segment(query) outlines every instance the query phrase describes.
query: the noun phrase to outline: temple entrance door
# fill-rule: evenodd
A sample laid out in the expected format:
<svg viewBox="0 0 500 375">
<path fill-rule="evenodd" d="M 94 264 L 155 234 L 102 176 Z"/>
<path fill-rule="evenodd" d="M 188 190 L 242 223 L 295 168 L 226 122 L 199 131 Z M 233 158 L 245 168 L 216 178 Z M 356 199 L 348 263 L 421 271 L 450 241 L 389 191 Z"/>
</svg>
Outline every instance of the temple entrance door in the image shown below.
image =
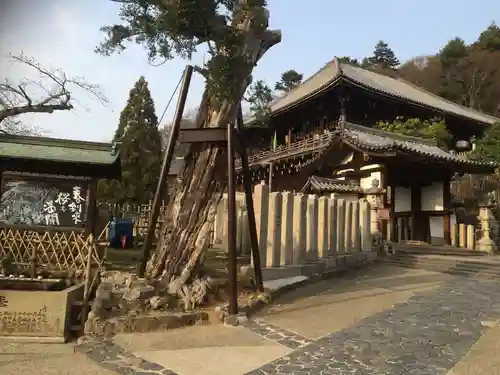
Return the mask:
<svg viewBox="0 0 500 375">
<path fill-rule="evenodd" d="M 421 211 L 417 211 L 412 213 L 411 228 L 412 228 L 411 233 L 411 239 L 415 241 L 430 242 L 430 224 L 429 217 L 426 213 Z"/>
</svg>

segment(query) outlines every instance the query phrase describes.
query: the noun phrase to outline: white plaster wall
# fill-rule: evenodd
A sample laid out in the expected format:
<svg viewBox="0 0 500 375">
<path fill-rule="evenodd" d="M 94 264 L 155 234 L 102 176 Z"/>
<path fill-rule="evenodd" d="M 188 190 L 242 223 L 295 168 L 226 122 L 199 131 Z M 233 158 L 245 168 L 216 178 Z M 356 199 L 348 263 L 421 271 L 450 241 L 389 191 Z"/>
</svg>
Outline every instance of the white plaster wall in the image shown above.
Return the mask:
<svg viewBox="0 0 500 375">
<path fill-rule="evenodd" d="M 443 211 L 444 207 L 443 196 L 443 182 L 435 182 L 431 184 L 433 185 L 429 185 L 422 187 L 422 191 L 421 208 L 422 211 Z"/>
<path fill-rule="evenodd" d="M 411 211 L 411 190 L 410 188 L 400 187 L 395 187 L 394 189 L 393 187 L 394 193 L 394 208 L 395 212 L 406 212 Z"/>
<path fill-rule="evenodd" d="M 430 225 L 430 232 L 431 238 L 432 240 L 439 239 L 443 239 L 444 241 L 444 219 L 442 216 L 438 216 L 434 217 L 431 216 L 429 219 Z"/>
<path fill-rule="evenodd" d="M 371 187 L 372 185 L 372 180 L 376 178 L 379 182 L 379 187 L 383 186 L 382 175 L 380 171 L 376 171 L 371 173 L 370 176 L 366 177 L 360 179 L 360 185 L 362 189 L 367 189 Z M 369 169 L 368 167 L 376 168 L 379 165 L 370 165 L 362 168 Z"/>
</svg>

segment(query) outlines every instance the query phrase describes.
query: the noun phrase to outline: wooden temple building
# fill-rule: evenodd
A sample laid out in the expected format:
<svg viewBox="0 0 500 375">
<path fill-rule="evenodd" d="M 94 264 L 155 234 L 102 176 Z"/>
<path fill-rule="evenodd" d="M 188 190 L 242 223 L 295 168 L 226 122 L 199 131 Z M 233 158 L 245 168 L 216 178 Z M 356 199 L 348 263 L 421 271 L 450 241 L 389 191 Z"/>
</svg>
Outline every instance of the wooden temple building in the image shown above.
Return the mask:
<svg viewBox="0 0 500 375">
<path fill-rule="evenodd" d="M 272 102 L 270 116 L 264 127 L 252 118 L 245 120 L 244 137 L 251 148 L 249 162 L 254 182 L 269 181 L 272 191 L 301 191 L 305 193 L 332 194 L 345 199 L 358 199 L 364 196 L 364 191 L 373 185 L 373 180 L 384 190 L 383 209 L 386 213 L 382 230 L 389 240 L 397 241 L 402 239 L 420 241 L 436 244 L 451 243 L 450 228 L 453 215 L 450 182 L 457 174 L 489 174 L 494 172 L 495 165 L 472 161 L 456 155 L 456 145 L 472 147 L 472 137 L 480 137 L 486 127 L 500 120 L 496 118 L 456 104 L 425 91 L 407 82 L 343 63 L 334 59 L 292 91 Z M 434 140 L 388 133 L 375 128 L 378 121 L 393 121 L 398 117 L 426 120 L 438 117 L 444 120 L 453 138 L 448 151 L 439 148 Z M 398 233 L 406 233 L 403 239 Z"/>
</svg>

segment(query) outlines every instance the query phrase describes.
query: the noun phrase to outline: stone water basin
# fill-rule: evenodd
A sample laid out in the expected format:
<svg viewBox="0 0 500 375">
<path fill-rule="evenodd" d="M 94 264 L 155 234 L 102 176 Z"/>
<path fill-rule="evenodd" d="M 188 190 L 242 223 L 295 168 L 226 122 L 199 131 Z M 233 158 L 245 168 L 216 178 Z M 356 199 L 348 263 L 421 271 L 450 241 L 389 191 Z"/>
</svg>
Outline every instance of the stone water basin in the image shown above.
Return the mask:
<svg viewBox="0 0 500 375">
<path fill-rule="evenodd" d="M 65 279 L 40 279 L 5 277 L 0 277 L 0 337 L 23 342 L 65 342 L 69 339 L 71 327 L 71 316 L 72 306 L 77 304 L 83 300 L 84 284 L 68 285 Z"/>
</svg>

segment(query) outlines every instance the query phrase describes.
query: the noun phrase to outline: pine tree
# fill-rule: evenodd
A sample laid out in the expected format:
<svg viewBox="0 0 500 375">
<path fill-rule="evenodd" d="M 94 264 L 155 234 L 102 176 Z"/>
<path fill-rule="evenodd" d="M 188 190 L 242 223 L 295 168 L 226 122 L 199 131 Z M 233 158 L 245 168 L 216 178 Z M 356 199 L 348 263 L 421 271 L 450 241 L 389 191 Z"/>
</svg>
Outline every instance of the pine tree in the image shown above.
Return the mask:
<svg viewBox="0 0 500 375">
<path fill-rule="evenodd" d="M 284 72 L 281 76 L 281 80 L 275 83 L 275 90 L 285 92 L 289 92 L 301 83 L 303 79 L 303 75 L 292 69 Z"/>
<path fill-rule="evenodd" d="M 161 167 L 162 148 L 161 135 L 158 128 L 158 121 L 155 111 L 154 103 L 147 83 L 144 77 L 140 77 L 130 92 L 128 101 L 120 116 L 119 126 L 115 133 L 113 144 L 119 149 L 122 162 L 122 181 L 112 181 L 102 180 L 99 185 L 99 197 L 113 203 L 126 203 L 137 204 L 144 203 L 153 198 L 157 185 Z"/>
<path fill-rule="evenodd" d="M 376 45 L 374 49 L 373 55 L 364 59 L 362 65 L 369 68 L 373 69 L 386 70 L 396 70 L 400 63 L 395 54 L 393 50 L 384 41 L 380 40 Z"/>
</svg>

